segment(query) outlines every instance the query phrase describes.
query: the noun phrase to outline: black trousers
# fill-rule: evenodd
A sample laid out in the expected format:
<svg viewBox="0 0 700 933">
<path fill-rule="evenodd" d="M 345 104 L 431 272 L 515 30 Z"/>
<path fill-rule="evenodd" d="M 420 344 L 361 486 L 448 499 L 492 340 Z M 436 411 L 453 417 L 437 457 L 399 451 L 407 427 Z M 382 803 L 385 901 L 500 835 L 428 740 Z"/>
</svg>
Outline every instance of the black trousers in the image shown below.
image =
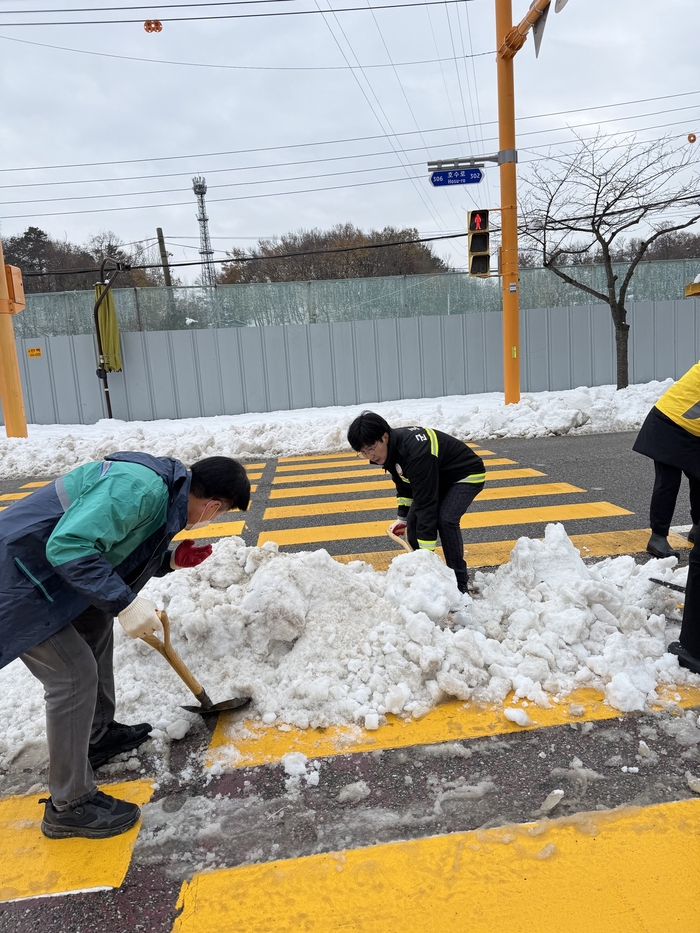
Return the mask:
<svg viewBox="0 0 700 933">
<path fill-rule="evenodd" d="M 688 477 L 690 490 L 690 510 L 693 524 L 700 524 L 700 479 L 693 475 L 677 467 L 654 460 L 655 479 L 650 506 L 650 526 L 653 533 L 666 537 L 669 532 L 683 473 Z"/>
<path fill-rule="evenodd" d="M 446 565 L 454 571 L 459 587 L 466 587 L 468 580 L 467 566 L 464 557 L 464 545 L 460 523 L 461 518 L 485 484 L 455 483 L 439 503 L 438 520 L 438 531 Z M 409 510 L 406 533 L 408 542 L 415 551 L 419 548 L 416 532 L 416 517 L 414 507 Z"/>
<path fill-rule="evenodd" d="M 680 638 L 681 645 L 694 656 L 700 658 L 700 540 L 696 539 L 694 545 L 689 554 L 689 563 L 685 597 L 685 601 Z"/>
</svg>

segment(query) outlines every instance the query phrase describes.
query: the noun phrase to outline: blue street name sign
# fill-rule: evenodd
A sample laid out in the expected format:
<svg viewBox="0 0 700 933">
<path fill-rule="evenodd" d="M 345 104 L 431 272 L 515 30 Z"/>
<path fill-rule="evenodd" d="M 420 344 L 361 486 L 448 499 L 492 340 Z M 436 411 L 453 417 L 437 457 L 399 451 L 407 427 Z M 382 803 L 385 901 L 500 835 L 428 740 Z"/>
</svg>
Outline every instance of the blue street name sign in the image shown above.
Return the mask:
<svg viewBox="0 0 700 933">
<path fill-rule="evenodd" d="M 480 183 L 484 176 L 483 171 L 479 168 L 435 171 L 430 174 L 430 182 L 434 187 L 468 184 L 473 184 Z"/>
</svg>

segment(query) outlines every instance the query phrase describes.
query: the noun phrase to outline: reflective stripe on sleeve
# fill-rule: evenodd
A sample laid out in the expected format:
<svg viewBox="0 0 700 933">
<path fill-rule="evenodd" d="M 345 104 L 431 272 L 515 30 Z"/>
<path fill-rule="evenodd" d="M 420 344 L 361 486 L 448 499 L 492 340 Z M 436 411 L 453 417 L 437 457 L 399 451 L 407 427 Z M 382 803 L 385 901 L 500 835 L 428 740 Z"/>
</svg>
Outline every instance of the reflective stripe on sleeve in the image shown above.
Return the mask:
<svg viewBox="0 0 700 933">
<path fill-rule="evenodd" d="M 397 502 L 399 506 L 403 506 L 410 507 L 413 501 L 413 498 L 397 497 Z"/>
<path fill-rule="evenodd" d="M 471 474 L 456 482 L 460 483 L 469 483 L 476 484 L 485 482 L 485 473 L 480 473 L 478 474 Z"/>
<path fill-rule="evenodd" d="M 437 543 L 437 539 L 430 541 L 425 541 L 417 538 L 418 544 L 420 549 L 424 549 L 435 550 Z"/>
</svg>

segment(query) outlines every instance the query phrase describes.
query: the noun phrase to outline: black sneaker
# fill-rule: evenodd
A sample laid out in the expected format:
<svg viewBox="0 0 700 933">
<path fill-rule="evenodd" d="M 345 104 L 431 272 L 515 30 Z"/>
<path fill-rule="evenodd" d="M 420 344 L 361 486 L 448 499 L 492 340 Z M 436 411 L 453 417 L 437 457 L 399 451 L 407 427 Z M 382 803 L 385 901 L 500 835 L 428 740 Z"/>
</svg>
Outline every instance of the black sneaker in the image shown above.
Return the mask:
<svg viewBox="0 0 700 933">
<path fill-rule="evenodd" d="M 140 809 L 138 805 L 114 798 L 100 791 L 96 791 L 94 795 L 83 803 L 69 807 L 65 810 L 57 810 L 53 805 L 51 798 L 43 798 L 38 801 L 45 804 L 45 811 L 41 826 L 42 833 L 47 837 L 53 839 L 80 837 L 97 839 L 111 837 L 125 832 L 135 825 L 140 817 Z"/>
<path fill-rule="evenodd" d="M 112 758 L 121 753 L 135 749 L 148 739 L 153 727 L 148 723 L 142 723 L 134 725 L 124 725 L 112 720 L 104 734 L 97 742 L 89 744 L 88 758 L 93 769 L 100 767 Z"/>
<path fill-rule="evenodd" d="M 668 653 L 673 654 L 678 657 L 679 665 L 697 674 L 700 674 L 700 659 L 694 656 L 681 646 L 680 642 L 676 641 L 670 643 L 667 648 Z"/>
</svg>

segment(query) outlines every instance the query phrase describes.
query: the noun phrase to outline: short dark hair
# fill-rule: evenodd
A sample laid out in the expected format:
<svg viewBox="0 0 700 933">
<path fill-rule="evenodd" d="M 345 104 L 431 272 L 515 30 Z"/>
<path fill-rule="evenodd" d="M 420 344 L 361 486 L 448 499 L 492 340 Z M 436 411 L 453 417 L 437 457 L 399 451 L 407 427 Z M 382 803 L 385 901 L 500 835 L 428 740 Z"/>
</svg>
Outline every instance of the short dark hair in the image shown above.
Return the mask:
<svg viewBox="0 0 700 933">
<path fill-rule="evenodd" d="M 364 447 L 372 445 L 383 438 L 384 433 L 391 434 L 391 428 L 383 417 L 369 410 L 365 410 L 352 421 L 347 433 L 347 438 L 350 445 L 354 450 L 359 451 Z"/>
<path fill-rule="evenodd" d="M 220 456 L 215 456 L 200 460 L 190 467 L 192 476 L 190 492 L 198 498 L 209 498 L 218 499 L 228 505 L 229 510 L 235 508 L 243 511 L 247 510 L 250 499 L 250 483 L 244 466 L 238 461 L 232 458 Z"/>
</svg>

